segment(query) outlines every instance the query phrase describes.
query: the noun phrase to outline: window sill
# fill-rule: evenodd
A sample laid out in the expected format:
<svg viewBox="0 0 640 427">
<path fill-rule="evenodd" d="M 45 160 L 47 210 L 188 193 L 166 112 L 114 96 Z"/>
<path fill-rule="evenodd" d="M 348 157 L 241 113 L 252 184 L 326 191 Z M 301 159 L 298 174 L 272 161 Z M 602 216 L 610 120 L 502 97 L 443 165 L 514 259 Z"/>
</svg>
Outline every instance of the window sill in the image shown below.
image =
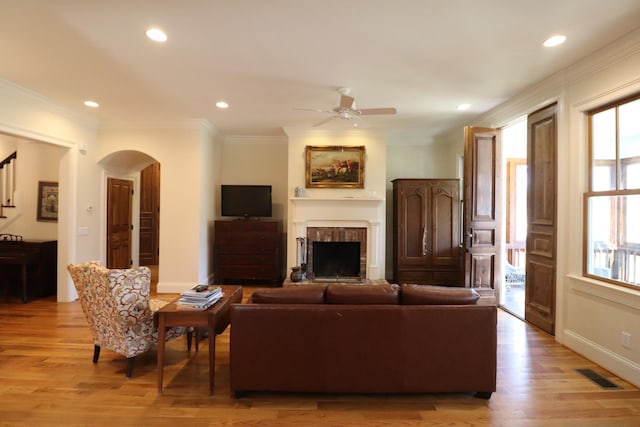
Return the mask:
<svg viewBox="0 0 640 427">
<path fill-rule="evenodd" d="M 577 275 L 567 275 L 571 290 L 577 293 L 585 294 L 630 307 L 640 311 L 640 289 L 637 290 L 622 286 Z"/>
</svg>

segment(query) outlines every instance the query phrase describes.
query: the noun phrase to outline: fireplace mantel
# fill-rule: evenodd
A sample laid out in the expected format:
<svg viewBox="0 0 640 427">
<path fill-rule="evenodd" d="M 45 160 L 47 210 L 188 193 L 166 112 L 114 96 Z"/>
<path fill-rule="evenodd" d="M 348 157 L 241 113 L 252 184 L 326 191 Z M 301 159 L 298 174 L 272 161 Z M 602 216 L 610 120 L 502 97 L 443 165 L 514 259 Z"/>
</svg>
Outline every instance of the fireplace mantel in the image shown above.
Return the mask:
<svg viewBox="0 0 640 427">
<path fill-rule="evenodd" d="M 384 264 L 385 252 L 384 248 L 385 216 L 385 199 L 369 197 L 294 197 L 289 199 L 293 207 L 290 218 L 291 224 L 290 230 L 294 233 L 292 241 L 297 237 L 307 236 L 306 227 L 363 227 L 367 229 L 367 266 L 366 277 L 372 279 L 384 279 Z"/>
</svg>

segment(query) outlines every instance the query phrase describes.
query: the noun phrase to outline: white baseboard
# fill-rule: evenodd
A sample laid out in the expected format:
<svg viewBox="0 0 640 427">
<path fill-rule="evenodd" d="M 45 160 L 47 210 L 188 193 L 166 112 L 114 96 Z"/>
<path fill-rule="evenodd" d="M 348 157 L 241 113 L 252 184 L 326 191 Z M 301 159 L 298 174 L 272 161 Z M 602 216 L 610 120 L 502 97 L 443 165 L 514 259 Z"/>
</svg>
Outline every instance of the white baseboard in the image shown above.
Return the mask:
<svg viewBox="0 0 640 427">
<path fill-rule="evenodd" d="M 581 355 L 606 369 L 637 387 L 640 387 L 640 365 L 578 334 L 573 331 L 564 329 L 564 340 L 563 344 Z"/>
</svg>

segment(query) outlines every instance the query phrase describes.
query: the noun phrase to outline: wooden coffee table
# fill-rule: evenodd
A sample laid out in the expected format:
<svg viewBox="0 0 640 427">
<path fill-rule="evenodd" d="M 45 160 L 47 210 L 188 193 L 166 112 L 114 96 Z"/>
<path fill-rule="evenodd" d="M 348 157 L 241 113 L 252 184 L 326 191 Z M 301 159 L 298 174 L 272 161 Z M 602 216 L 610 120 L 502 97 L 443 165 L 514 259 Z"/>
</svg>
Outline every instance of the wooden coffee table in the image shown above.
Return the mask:
<svg viewBox="0 0 640 427">
<path fill-rule="evenodd" d="M 234 303 L 240 303 L 242 299 L 242 286 L 222 285 L 223 295 L 221 299 L 208 309 L 204 310 L 178 310 L 176 306 L 177 300 L 163 307 L 157 312 L 158 332 L 157 364 L 158 374 L 158 393 L 162 394 L 165 342 L 166 328 L 177 326 L 208 327 L 209 353 L 210 395 L 214 395 L 215 365 L 215 340 L 216 334 L 221 334 L 230 323 L 230 306 Z"/>
</svg>

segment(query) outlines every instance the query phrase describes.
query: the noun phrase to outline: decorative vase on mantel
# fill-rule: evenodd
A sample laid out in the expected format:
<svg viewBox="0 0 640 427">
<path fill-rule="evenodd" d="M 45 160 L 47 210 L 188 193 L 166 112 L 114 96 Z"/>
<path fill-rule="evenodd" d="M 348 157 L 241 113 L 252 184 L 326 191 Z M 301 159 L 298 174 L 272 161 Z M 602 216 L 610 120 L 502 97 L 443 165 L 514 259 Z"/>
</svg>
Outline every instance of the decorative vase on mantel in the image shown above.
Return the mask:
<svg viewBox="0 0 640 427">
<path fill-rule="evenodd" d="M 290 276 L 290 280 L 293 282 L 298 282 L 302 280 L 302 272 L 299 266 L 294 266 L 296 267 L 292 267 L 292 270 Z"/>
</svg>

